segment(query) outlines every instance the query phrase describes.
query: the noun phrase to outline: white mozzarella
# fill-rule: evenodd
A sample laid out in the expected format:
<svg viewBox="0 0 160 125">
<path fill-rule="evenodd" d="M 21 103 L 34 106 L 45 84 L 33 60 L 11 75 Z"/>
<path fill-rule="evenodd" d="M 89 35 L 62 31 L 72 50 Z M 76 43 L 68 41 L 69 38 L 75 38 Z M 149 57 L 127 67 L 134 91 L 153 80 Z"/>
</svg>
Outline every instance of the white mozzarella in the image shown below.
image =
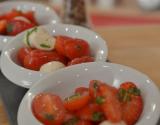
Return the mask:
<svg viewBox="0 0 160 125">
<path fill-rule="evenodd" d="M 55 45 L 56 39 L 48 33 L 45 29 L 41 28 L 37 28 L 37 27 L 33 29 L 29 31 L 28 31 L 25 37 L 25 43 L 28 43 L 26 44 L 30 46 L 30 47 L 39 49 L 49 51 L 54 49 L 55 47 Z"/>
<path fill-rule="evenodd" d="M 62 63 L 58 61 L 53 61 L 48 63 L 47 63 L 41 66 L 40 71 L 46 73 L 53 72 L 57 70 L 65 67 L 66 66 Z"/>
<path fill-rule="evenodd" d="M 105 121 L 99 124 L 100 125 L 128 125 L 126 123 L 122 121 L 118 123 L 112 123 L 108 121 Z"/>
</svg>

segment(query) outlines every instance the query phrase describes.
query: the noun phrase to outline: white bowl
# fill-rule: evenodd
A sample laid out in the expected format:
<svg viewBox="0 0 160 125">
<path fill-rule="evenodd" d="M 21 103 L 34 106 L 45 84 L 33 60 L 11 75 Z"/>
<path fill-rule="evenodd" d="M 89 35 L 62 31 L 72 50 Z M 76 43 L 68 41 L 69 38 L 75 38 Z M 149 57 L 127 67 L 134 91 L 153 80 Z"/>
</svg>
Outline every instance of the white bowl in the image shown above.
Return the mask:
<svg viewBox="0 0 160 125">
<path fill-rule="evenodd" d="M 59 18 L 52 8 L 49 7 L 41 4 L 29 2 L 11 1 L 13 2 L 1 2 L 0 5 L 0 15 L 4 14 L 10 11 L 14 8 L 18 10 L 25 11 L 31 11 L 29 10 L 35 11 L 35 17 L 38 23 L 38 24 L 43 25 L 51 23 L 55 23 L 60 22 L 60 19 Z M 8 42 L 9 41 L 14 37 L 12 36 L 8 36 L 0 35 L 0 52 Z"/>
<path fill-rule="evenodd" d="M 144 109 L 140 118 L 136 125 L 156 125 L 157 122 L 160 115 L 160 93 L 158 89 L 154 83 L 145 75 L 131 68 L 117 64 L 108 63 L 104 62 L 91 62 L 93 63 L 89 63 L 78 65 L 77 65 L 63 69 L 49 75 L 45 78 L 36 83 L 26 94 L 23 99 L 20 105 L 18 112 L 18 125 L 41 125 L 37 119 L 33 116 L 31 108 L 31 102 L 35 95 L 42 92 L 53 92 L 53 93 L 58 95 L 63 98 L 68 97 L 72 93 L 75 88 L 82 86 L 88 86 L 89 81 L 92 80 L 101 80 L 113 86 L 118 87 L 119 87 L 121 83 L 127 81 L 131 81 L 135 83 L 140 89 L 141 90 L 144 102 Z"/>
<path fill-rule="evenodd" d="M 1 57 L 1 69 L 3 74 L 12 82 L 20 86 L 27 88 L 29 88 L 36 82 L 41 78 L 45 76 L 46 74 L 31 70 L 26 69 L 18 65 L 17 66 L 18 62 L 16 56 L 18 49 L 25 45 L 24 44 L 23 41 L 24 35 L 27 31 L 18 35 L 8 43 L 8 45 L 3 49 Z M 52 24 L 44 26 L 44 27 L 50 34 L 55 36 L 58 35 L 64 35 L 72 37 L 79 38 L 86 40 L 89 44 L 91 48 L 92 55 L 95 57 L 96 61 L 106 61 L 107 56 L 108 52 L 107 46 L 105 41 L 98 35 L 94 32 L 88 29 L 77 26 L 61 24 Z"/>
</svg>

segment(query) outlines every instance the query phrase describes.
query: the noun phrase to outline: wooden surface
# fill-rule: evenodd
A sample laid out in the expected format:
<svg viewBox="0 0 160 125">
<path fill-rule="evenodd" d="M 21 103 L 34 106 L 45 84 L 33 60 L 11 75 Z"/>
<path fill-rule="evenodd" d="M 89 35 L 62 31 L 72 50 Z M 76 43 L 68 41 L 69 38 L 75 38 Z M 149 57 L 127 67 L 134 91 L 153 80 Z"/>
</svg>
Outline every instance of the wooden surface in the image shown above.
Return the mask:
<svg viewBox="0 0 160 125">
<path fill-rule="evenodd" d="M 112 62 L 121 64 L 133 67 L 148 75 L 159 87 L 160 89 L 160 26 L 136 26 L 134 27 L 125 27 L 103 28 L 95 29 L 107 42 L 109 49 L 109 57 L 108 57 Z"/>
</svg>

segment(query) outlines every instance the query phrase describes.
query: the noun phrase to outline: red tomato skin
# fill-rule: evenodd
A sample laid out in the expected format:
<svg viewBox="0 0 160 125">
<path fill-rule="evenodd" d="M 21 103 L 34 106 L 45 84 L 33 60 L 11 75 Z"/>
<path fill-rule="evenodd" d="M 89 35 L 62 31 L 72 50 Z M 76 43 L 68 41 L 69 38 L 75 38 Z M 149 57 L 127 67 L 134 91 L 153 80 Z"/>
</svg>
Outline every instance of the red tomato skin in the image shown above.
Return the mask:
<svg viewBox="0 0 160 125">
<path fill-rule="evenodd" d="M 59 54 L 55 51 L 49 51 L 51 52 L 39 50 L 33 50 L 30 54 L 25 57 L 24 62 L 24 66 L 25 68 L 37 71 L 39 71 L 41 66 L 44 64 L 45 64 L 52 61 L 59 61 L 65 64 L 66 64 L 66 58 L 63 56 Z"/>
<path fill-rule="evenodd" d="M 90 49 L 89 45 L 86 41 L 78 39 L 74 39 L 72 40 L 66 44 L 65 49 L 65 53 L 67 57 L 71 60 L 73 60 L 73 59 L 85 56 L 90 56 Z"/>
<path fill-rule="evenodd" d="M 55 48 L 57 52 L 64 56 L 66 56 L 65 50 L 65 46 L 67 42 L 68 41 L 72 40 L 72 38 L 65 36 L 58 36 L 57 35 L 56 40 Z"/>
<path fill-rule="evenodd" d="M 84 120 L 93 121 L 92 116 L 93 118 L 93 113 L 98 112 L 102 112 L 101 108 L 98 104 L 94 103 L 91 103 L 87 105 L 76 112 L 76 116 L 81 119 Z"/>
<path fill-rule="evenodd" d="M 104 113 L 104 114 L 108 120 L 114 123 L 120 122 L 122 119 L 122 109 L 121 102 L 119 100 L 117 94 L 118 96 L 118 89 L 115 88 L 106 84 L 101 84 L 99 90 L 100 88 L 101 97 L 102 95 L 105 99 L 105 101 L 101 106 L 102 110 Z"/>
<path fill-rule="evenodd" d="M 89 89 L 85 87 L 79 87 L 75 89 L 75 93 L 79 93 L 82 94 L 90 91 L 89 90 Z"/>
<path fill-rule="evenodd" d="M 89 84 L 89 93 L 92 98 L 95 99 L 99 94 L 100 93 L 99 90 L 100 85 L 105 84 L 101 81 L 97 80 L 91 80 Z"/>
<path fill-rule="evenodd" d="M 8 21 L 7 28 L 7 35 L 11 35 L 12 36 L 16 35 L 21 32 L 25 30 L 29 29 L 35 26 L 34 24 L 25 22 L 20 20 L 13 20 L 15 19 Z"/>
<path fill-rule="evenodd" d="M 65 100 L 64 102 L 64 106 L 68 111 L 72 112 L 76 111 L 80 109 L 89 103 L 90 99 L 90 97 L 88 93 L 84 93 L 80 96 L 82 97 L 79 97 L 75 99 L 76 98 L 69 100 Z"/>
<path fill-rule="evenodd" d="M 7 21 L 4 19 L 1 20 L 0 18 L 0 34 L 4 35 L 6 33 Z"/>
<path fill-rule="evenodd" d="M 28 47 L 23 47 L 19 49 L 18 52 L 17 57 L 21 65 L 23 66 L 23 64 L 25 57 L 34 49 L 32 49 Z"/>
<path fill-rule="evenodd" d="M 82 120 L 78 121 L 79 122 L 75 125 L 93 125 L 90 121 Z"/>
<path fill-rule="evenodd" d="M 11 20 L 16 17 L 18 16 L 22 16 L 22 12 L 15 9 L 11 9 L 13 10 L 11 11 L 10 12 L 5 14 L 4 17 L 5 19 L 9 21 L 10 20 Z"/>
<path fill-rule="evenodd" d="M 88 56 L 84 56 L 82 57 L 73 59 L 73 60 L 70 61 L 72 62 L 69 62 L 68 66 L 73 65 L 84 63 L 90 62 L 94 62 L 95 59 L 92 57 Z"/>
<path fill-rule="evenodd" d="M 34 24 L 37 25 L 38 24 L 35 18 L 35 13 L 33 11 L 30 11 L 23 13 L 23 16 L 29 20 Z"/>
<path fill-rule="evenodd" d="M 63 106 L 63 103 L 59 96 L 54 95 L 50 93 L 42 93 L 40 94 L 39 94 L 33 99 L 32 104 L 32 111 L 35 117 L 41 122 L 46 125 L 61 125 L 64 119 L 66 111 L 65 110 Z M 54 116 L 53 117 L 53 119 L 47 117 L 46 115 Z"/>
</svg>

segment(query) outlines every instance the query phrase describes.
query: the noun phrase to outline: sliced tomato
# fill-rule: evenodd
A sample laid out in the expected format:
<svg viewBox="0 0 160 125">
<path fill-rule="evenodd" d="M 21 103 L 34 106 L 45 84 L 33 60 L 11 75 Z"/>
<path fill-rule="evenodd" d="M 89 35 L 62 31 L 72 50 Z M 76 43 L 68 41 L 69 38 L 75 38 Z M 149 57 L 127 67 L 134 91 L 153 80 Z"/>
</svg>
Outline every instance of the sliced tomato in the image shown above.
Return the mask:
<svg viewBox="0 0 160 125">
<path fill-rule="evenodd" d="M 95 122 L 99 122 L 103 120 L 104 120 L 104 116 L 101 110 L 101 108 L 98 104 L 94 103 L 91 103 L 87 105 L 78 111 L 76 112 L 76 116 L 81 119 Z"/>
<path fill-rule="evenodd" d="M 102 81 L 96 80 L 91 80 L 89 84 L 89 93 L 91 97 L 95 99 L 99 94 L 99 87 L 102 83 L 103 85 Z"/>
<path fill-rule="evenodd" d="M 19 49 L 18 52 L 17 56 L 19 61 L 21 64 L 22 65 L 23 65 L 25 57 L 34 49 L 32 49 L 28 47 L 23 47 Z"/>
<path fill-rule="evenodd" d="M 93 124 L 89 121 L 83 120 L 79 120 L 76 125 L 91 125 Z"/>
<path fill-rule="evenodd" d="M 63 103 L 59 96 L 54 95 L 50 93 L 42 93 L 40 94 L 39 94 L 33 99 L 32 104 L 32 110 L 35 117 L 41 122 L 46 125 L 61 125 L 61 124 L 63 121 L 65 116 L 65 112 L 66 112 L 64 108 Z"/>
<path fill-rule="evenodd" d="M 69 66 L 72 65 L 84 63 L 90 62 L 94 62 L 94 58 L 89 56 L 83 56 L 83 57 L 72 59 L 74 60 L 70 60 L 72 61 L 68 63 L 70 64 L 68 64 Z"/>
<path fill-rule="evenodd" d="M 138 120 L 143 110 L 143 100 L 141 96 L 140 90 L 137 87 L 133 82 L 124 82 L 126 83 L 122 83 L 119 90 L 119 100 L 120 100 L 122 104 L 123 114 L 123 119 L 127 124 L 128 125 L 134 125 Z"/>
<path fill-rule="evenodd" d="M 101 105 L 101 107 L 103 111 L 105 116 L 109 121 L 114 122 L 116 123 L 121 121 L 122 119 L 122 111 L 121 102 L 119 100 L 117 94 L 118 96 L 118 91 L 117 89 L 106 84 L 101 84 L 99 88 L 101 95 L 105 100 Z"/>
<path fill-rule="evenodd" d="M 7 28 L 7 35 L 16 35 L 21 32 L 25 30 L 29 29 L 35 26 L 34 24 L 25 22 L 26 21 L 18 20 L 13 20 L 15 19 L 8 21 Z"/>
<path fill-rule="evenodd" d="M 66 62 L 66 61 L 65 57 L 64 57 L 56 52 L 57 51 L 49 51 L 37 50 L 33 50 L 30 54 L 25 57 L 24 62 L 24 66 L 25 68 L 37 71 L 39 71 L 40 67 L 44 64 L 52 61 L 59 61 L 65 64 Z"/>
<path fill-rule="evenodd" d="M 93 124 L 89 121 L 83 120 L 81 120 L 76 117 L 74 117 L 64 122 L 63 125 L 91 125 Z"/>
<path fill-rule="evenodd" d="M 29 12 L 24 12 L 23 15 L 25 17 L 29 20 L 34 24 L 37 25 L 38 24 L 35 18 L 35 14 L 34 11 L 27 11 Z"/>
<path fill-rule="evenodd" d="M 56 40 L 55 48 L 57 52 L 65 56 L 66 55 L 65 50 L 65 46 L 67 42 L 68 41 L 72 40 L 72 38 L 65 36 L 58 36 L 57 35 Z"/>
<path fill-rule="evenodd" d="M 64 105 L 67 110 L 73 112 L 71 111 L 76 111 L 80 109 L 89 103 L 90 99 L 90 97 L 88 93 L 89 92 L 85 93 L 82 94 L 78 93 L 77 93 L 69 97 L 64 100 Z"/>
<path fill-rule="evenodd" d="M 90 49 L 89 45 L 86 41 L 79 39 L 73 39 L 69 41 L 68 41 L 65 46 L 65 54 L 70 60 L 74 60 L 73 59 L 85 56 L 90 56 Z"/>
<path fill-rule="evenodd" d="M 11 20 L 16 17 L 18 16 L 22 16 L 22 12 L 15 9 L 13 9 L 13 10 L 6 14 L 5 15 L 5 19 L 9 21 L 10 20 Z"/>
<path fill-rule="evenodd" d="M 4 20 L 0 20 L 0 34 L 4 35 L 6 33 L 7 25 L 7 21 L 3 19 Z"/>
<path fill-rule="evenodd" d="M 75 89 L 75 93 L 80 93 L 81 94 L 89 92 L 89 89 L 85 87 L 79 87 Z"/>
</svg>

